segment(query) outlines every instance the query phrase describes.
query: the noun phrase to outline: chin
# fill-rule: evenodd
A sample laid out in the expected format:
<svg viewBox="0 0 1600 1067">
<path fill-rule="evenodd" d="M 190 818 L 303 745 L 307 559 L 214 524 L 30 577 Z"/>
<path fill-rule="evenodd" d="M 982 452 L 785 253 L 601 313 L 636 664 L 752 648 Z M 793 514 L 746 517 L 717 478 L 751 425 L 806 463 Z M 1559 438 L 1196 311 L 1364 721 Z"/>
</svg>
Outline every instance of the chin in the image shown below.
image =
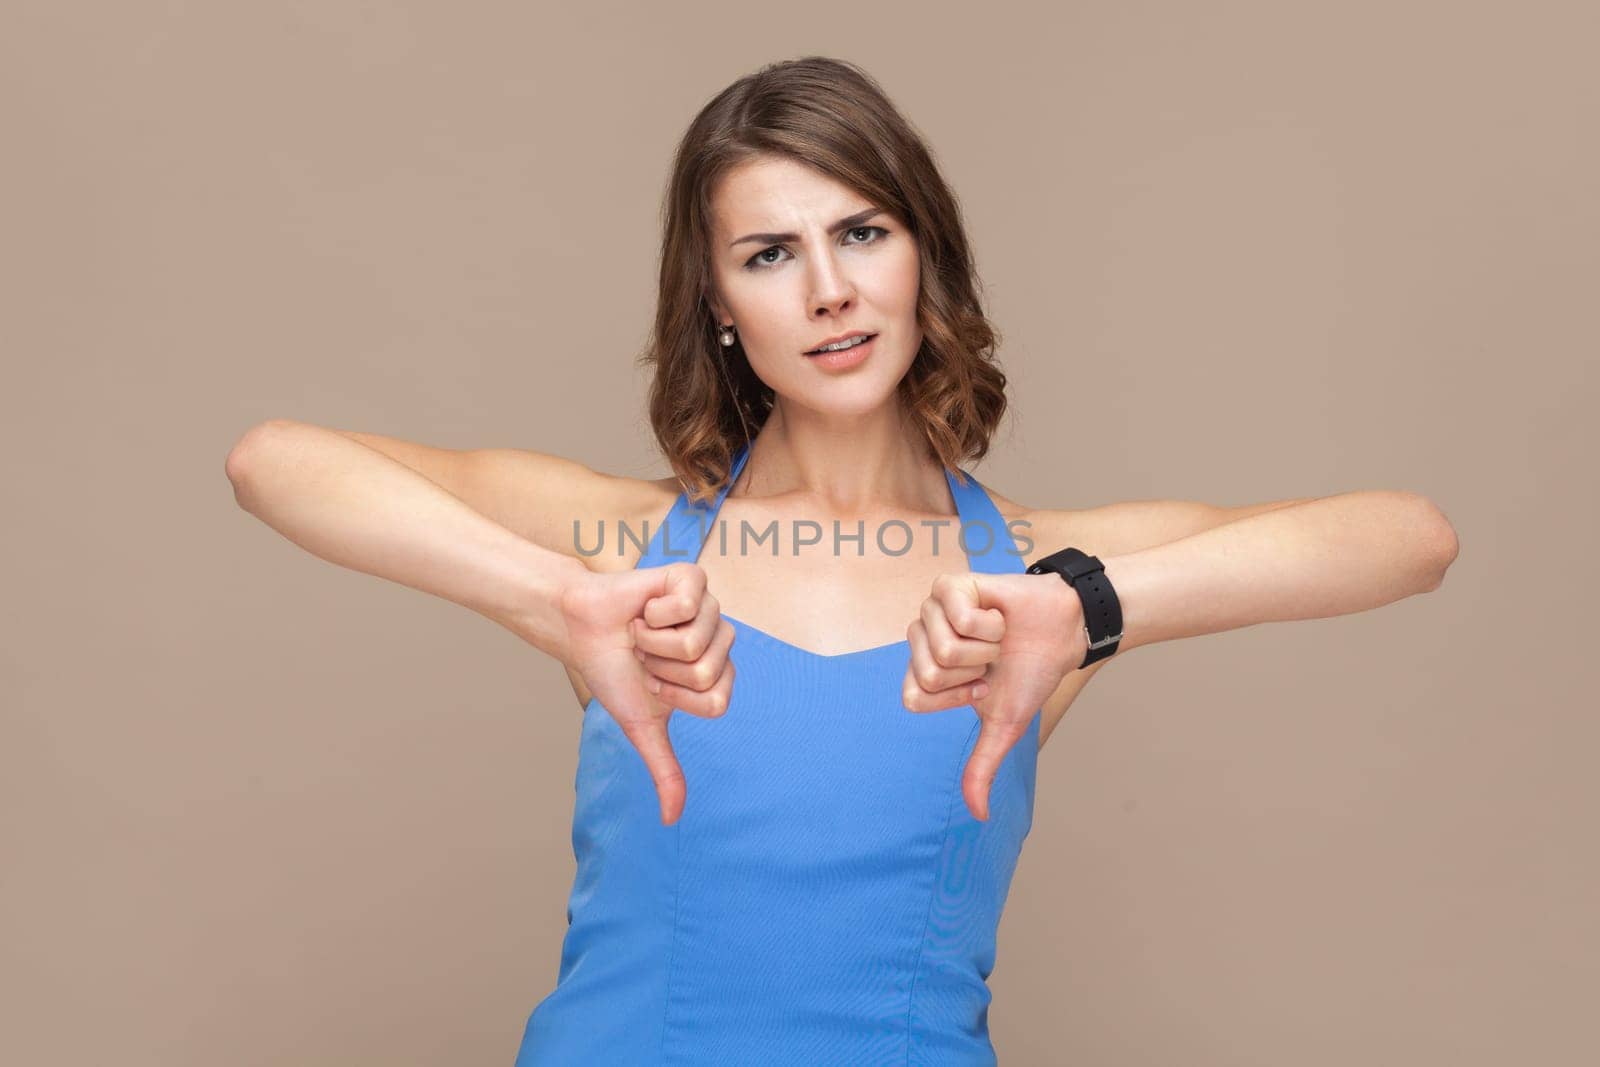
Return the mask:
<svg viewBox="0 0 1600 1067">
<path fill-rule="evenodd" d="M 802 388 L 788 394 L 789 399 L 818 414 L 846 418 L 867 416 L 897 403 L 899 377 L 886 381 L 879 377 L 868 378 L 864 376 L 860 379 L 825 383 L 829 388 L 818 388 L 816 383 L 808 383 Z"/>
</svg>

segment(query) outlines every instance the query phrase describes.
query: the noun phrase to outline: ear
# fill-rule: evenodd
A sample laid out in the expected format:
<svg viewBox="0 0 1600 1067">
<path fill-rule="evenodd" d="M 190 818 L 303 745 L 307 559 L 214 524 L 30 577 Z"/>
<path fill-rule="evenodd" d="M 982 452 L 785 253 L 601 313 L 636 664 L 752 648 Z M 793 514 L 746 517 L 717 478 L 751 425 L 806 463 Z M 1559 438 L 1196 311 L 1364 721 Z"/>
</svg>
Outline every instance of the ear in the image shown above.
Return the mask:
<svg viewBox="0 0 1600 1067">
<path fill-rule="evenodd" d="M 715 322 L 719 327 L 725 325 L 727 319 L 732 317 L 727 315 L 713 290 L 708 290 L 705 299 L 715 318 Z"/>
</svg>

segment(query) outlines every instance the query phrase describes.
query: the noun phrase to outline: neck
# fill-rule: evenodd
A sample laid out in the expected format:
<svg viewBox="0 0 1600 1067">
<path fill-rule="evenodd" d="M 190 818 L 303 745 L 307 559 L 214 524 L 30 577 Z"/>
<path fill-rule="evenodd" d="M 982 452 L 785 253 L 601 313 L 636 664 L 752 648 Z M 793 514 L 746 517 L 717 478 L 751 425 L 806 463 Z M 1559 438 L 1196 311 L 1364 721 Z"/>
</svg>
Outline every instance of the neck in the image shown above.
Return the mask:
<svg viewBox="0 0 1600 1067">
<path fill-rule="evenodd" d="M 950 496 L 943 468 L 897 407 L 867 418 L 823 419 L 797 414 L 780 400 L 752 441 L 745 469 L 731 495 L 763 497 L 788 496 L 813 503 L 823 513 L 860 514 L 891 507 L 944 515 L 951 512 Z"/>
</svg>

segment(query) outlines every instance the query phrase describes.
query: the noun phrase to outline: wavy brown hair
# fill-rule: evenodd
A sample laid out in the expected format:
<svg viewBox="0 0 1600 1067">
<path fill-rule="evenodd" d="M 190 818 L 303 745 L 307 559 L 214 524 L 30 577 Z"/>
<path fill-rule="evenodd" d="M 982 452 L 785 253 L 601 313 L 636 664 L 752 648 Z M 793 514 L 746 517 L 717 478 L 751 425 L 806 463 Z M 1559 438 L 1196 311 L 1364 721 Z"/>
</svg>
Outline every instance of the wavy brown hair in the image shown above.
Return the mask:
<svg viewBox="0 0 1600 1067">
<path fill-rule="evenodd" d="M 874 79 L 852 62 L 821 56 L 807 56 L 766 65 L 723 89 L 696 115 L 677 147 L 664 203 L 658 301 L 652 336 L 638 363 L 654 368 L 647 409 L 656 440 L 692 501 L 709 501 L 726 482 L 736 450 L 751 440 L 773 407 L 774 394 L 753 371 L 739 342 L 723 348 L 711 302 L 711 191 L 728 171 L 758 157 L 789 157 L 845 184 L 900 220 L 916 239 L 921 265 L 917 316 L 925 339 L 898 388 L 900 399 L 931 451 L 949 469 L 983 456 L 1006 409 L 1005 376 L 993 356 L 1000 337 L 981 306 L 973 258 L 957 199 L 940 174 L 919 133 L 897 110 Z"/>
</svg>

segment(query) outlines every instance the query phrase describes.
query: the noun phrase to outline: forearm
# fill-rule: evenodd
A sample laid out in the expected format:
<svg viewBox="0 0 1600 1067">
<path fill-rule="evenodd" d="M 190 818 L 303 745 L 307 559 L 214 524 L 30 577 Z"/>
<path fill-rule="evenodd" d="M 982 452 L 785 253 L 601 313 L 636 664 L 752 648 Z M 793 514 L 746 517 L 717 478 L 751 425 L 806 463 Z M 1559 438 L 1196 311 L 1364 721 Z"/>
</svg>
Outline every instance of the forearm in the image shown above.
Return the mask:
<svg viewBox="0 0 1600 1067">
<path fill-rule="evenodd" d="M 1256 514 L 1169 543 L 1102 560 L 1106 576 L 1116 590 L 1123 609 L 1124 635 L 1118 652 L 1151 643 L 1229 630 L 1264 622 L 1318 618 L 1363 611 L 1438 587 L 1456 551 L 1454 532 L 1437 508 L 1424 497 L 1400 491 L 1357 491 L 1325 497 Z"/>
<path fill-rule="evenodd" d="M 587 573 L 581 562 L 528 541 L 476 511 L 442 487 L 403 464 L 340 433 L 303 423 L 253 430 L 229 457 L 228 470 L 240 506 L 305 550 L 331 563 L 386 579 L 457 603 L 493 620 L 549 654 L 562 659 L 567 637 L 559 608 L 562 589 Z"/>
</svg>

